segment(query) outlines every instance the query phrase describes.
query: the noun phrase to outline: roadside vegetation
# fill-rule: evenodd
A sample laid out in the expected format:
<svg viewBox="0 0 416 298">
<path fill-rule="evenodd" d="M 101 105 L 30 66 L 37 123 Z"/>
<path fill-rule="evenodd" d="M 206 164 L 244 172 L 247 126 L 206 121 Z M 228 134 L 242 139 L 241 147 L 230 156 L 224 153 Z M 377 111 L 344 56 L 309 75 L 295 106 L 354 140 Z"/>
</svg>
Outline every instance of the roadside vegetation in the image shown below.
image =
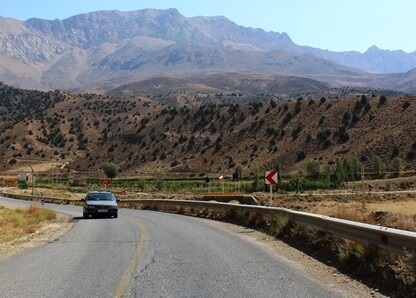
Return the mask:
<svg viewBox="0 0 416 298">
<path fill-rule="evenodd" d="M 26 208 L 10 209 L 0 205 L 0 243 L 9 242 L 21 237 L 35 232 L 45 223 L 52 220 L 56 219 L 56 213 L 48 209 L 35 206 L 32 205 Z"/>
<path fill-rule="evenodd" d="M 273 169 L 279 171 L 278 184 L 272 187 L 276 191 L 281 193 L 294 192 L 305 192 L 319 190 L 329 190 L 340 189 L 351 183 L 364 180 L 392 179 L 408 175 L 403 171 L 404 162 L 399 157 L 395 157 L 389 169 L 379 155 L 373 155 L 372 164 L 366 167 L 357 157 L 345 158 L 339 158 L 332 164 L 324 164 L 317 160 L 307 160 L 303 169 L 285 174 L 280 171 L 280 164 L 275 160 L 268 168 L 261 169 L 257 168 L 245 175 L 245 168 L 240 164 L 235 166 L 232 175 L 224 175 L 224 180 L 219 180 L 219 175 L 215 176 L 202 173 L 198 175 L 193 174 L 177 176 L 171 176 L 157 171 L 153 176 L 141 177 L 119 177 L 119 166 L 112 162 L 107 162 L 102 165 L 102 174 L 98 173 L 95 177 L 76 178 L 39 176 L 36 182 L 38 186 L 50 187 L 59 185 L 67 188 L 76 187 L 86 188 L 100 186 L 100 181 L 103 176 L 112 179 L 110 187 L 145 192 L 154 192 L 161 191 L 169 193 L 188 193 L 201 194 L 209 192 L 224 192 L 228 193 L 239 192 L 249 194 L 255 192 L 269 191 L 268 186 L 264 184 L 263 171 Z M 410 175 L 415 174 L 411 171 Z"/>
</svg>

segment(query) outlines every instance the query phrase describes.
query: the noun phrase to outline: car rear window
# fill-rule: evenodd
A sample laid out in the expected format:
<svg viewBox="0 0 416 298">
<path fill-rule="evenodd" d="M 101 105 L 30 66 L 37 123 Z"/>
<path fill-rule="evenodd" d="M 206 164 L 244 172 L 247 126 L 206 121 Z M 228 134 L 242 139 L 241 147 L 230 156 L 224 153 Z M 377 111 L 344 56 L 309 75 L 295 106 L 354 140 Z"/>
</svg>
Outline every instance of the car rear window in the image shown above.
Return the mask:
<svg viewBox="0 0 416 298">
<path fill-rule="evenodd" d="M 110 201 L 114 200 L 114 198 L 112 194 L 110 193 L 91 193 L 87 195 L 86 200 L 89 201 Z"/>
</svg>

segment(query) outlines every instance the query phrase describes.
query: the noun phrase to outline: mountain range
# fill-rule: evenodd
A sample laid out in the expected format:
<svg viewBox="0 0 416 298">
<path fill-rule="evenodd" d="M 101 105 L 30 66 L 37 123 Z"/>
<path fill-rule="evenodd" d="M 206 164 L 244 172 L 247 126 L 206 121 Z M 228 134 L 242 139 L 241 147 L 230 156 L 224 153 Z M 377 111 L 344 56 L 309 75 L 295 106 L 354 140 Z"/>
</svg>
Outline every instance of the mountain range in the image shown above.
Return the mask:
<svg viewBox="0 0 416 298">
<path fill-rule="evenodd" d="M 103 11 L 77 15 L 63 20 L 46 20 L 33 18 L 25 21 L 0 17 L 0 81 L 20 88 L 46 90 L 62 89 L 84 92 L 107 92 L 135 82 L 146 81 L 153 78 L 191 78 L 207 75 L 222 75 L 229 72 L 274 76 L 299 77 L 306 78 L 334 87 L 347 86 L 393 89 L 408 93 L 416 93 L 416 52 L 386 51 L 373 46 L 364 53 L 354 52 L 334 52 L 295 44 L 286 33 L 268 32 L 261 29 L 247 28 L 236 24 L 224 17 L 200 17 L 186 18 L 175 9 L 161 10 L 148 9 L 131 12 Z"/>
</svg>

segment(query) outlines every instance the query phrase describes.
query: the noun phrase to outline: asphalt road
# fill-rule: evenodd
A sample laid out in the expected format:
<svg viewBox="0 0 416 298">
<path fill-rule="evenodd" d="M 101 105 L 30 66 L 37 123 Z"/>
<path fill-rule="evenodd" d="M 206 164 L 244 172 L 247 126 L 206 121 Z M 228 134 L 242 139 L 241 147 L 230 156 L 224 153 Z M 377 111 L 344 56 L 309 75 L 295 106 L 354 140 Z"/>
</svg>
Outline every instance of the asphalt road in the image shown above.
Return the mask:
<svg viewBox="0 0 416 298">
<path fill-rule="evenodd" d="M 347 294 L 335 293 L 307 278 L 295 268 L 269 252 L 237 235 L 206 223 L 204 220 L 179 215 L 139 210 L 119 210 L 119 219 L 82 219 L 82 207 L 46 204 L 47 207 L 74 217 L 75 224 L 69 232 L 54 241 L 0 261 L 0 297 L 7 297 L 214 297 L 347 297 Z M 26 204 L 15 200 L 0 198 L 0 204 L 11 206 Z"/>
</svg>

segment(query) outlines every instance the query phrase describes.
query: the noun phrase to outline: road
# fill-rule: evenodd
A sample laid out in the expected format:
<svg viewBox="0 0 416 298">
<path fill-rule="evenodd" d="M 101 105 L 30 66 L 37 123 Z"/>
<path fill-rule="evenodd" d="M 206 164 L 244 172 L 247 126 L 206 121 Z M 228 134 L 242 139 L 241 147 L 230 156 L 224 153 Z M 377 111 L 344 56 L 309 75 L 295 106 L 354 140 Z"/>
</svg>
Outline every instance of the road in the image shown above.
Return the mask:
<svg viewBox="0 0 416 298">
<path fill-rule="evenodd" d="M 73 216 L 75 224 L 69 232 L 54 241 L 0 261 L 0 296 L 7 297 L 214 297 L 347 297 L 348 293 L 335 292 L 317 284 L 282 259 L 257 245 L 237 235 L 209 224 L 204 220 L 179 215 L 139 210 L 119 210 L 119 219 L 81 219 L 82 211 L 81 207 L 46 204 L 48 208 Z M 28 203 L 0 197 L 0 205 L 15 206 Z"/>
</svg>

